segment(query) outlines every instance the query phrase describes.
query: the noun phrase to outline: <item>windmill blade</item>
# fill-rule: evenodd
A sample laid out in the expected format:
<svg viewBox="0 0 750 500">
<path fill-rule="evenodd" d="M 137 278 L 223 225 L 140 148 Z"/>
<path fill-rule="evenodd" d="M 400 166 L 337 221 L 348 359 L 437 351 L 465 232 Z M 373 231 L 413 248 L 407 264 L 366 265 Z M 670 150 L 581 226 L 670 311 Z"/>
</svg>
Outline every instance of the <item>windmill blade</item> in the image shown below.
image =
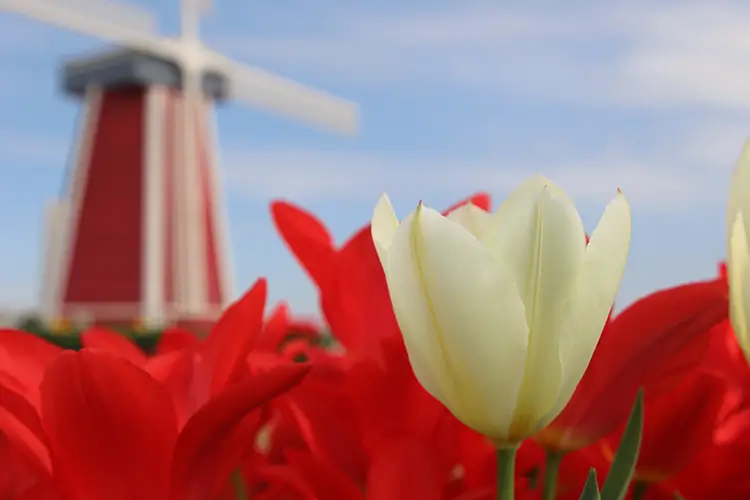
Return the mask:
<svg viewBox="0 0 750 500">
<path fill-rule="evenodd" d="M 136 13 L 136 9 L 103 1 L 83 0 L 0 0 L 0 12 L 9 12 L 14 13 L 60 27 L 108 41 L 127 45 L 136 48 L 159 50 L 163 44 L 163 39 L 154 34 L 155 23 L 148 20 L 144 11 Z M 81 8 L 96 4 L 98 11 L 93 16 Z"/>
<path fill-rule="evenodd" d="M 358 106 L 354 103 L 271 74 L 267 72 L 231 61 L 216 53 L 212 53 L 208 59 L 218 63 L 218 68 L 228 74 L 231 98 L 262 109 L 271 113 L 283 115 L 292 118 L 342 134 L 353 135 L 358 131 Z"/>
</svg>

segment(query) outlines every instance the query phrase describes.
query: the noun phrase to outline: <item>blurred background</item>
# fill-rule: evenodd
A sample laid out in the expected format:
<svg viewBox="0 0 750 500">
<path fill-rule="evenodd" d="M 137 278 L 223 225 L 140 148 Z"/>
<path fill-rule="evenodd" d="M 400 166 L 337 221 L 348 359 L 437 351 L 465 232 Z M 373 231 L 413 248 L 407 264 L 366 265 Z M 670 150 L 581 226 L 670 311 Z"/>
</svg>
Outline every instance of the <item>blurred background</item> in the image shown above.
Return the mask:
<svg viewBox="0 0 750 500">
<path fill-rule="evenodd" d="M 402 215 L 420 201 L 442 208 L 477 190 L 490 190 L 497 202 L 523 178 L 542 172 L 574 196 L 589 231 L 593 229 L 607 201 L 622 187 L 634 210 L 632 252 L 617 308 L 657 288 L 713 276 L 724 253 L 724 207 L 730 170 L 750 129 L 750 4 L 737 1 L 626 1 L 561 3 L 550 1 L 447 1 L 429 0 L 361 2 L 283 0 L 236 2 L 217 0 L 201 31 L 206 44 L 237 59 L 354 100 L 361 105 L 362 129 L 358 138 L 346 139 L 309 129 L 293 121 L 266 115 L 230 102 L 218 110 L 223 176 L 229 209 L 238 294 L 260 276 L 269 278 L 271 301 L 286 299 L 296 313 L 317 314 L 317 294 L 275 233 L 267 210 L 270 199 L 290 199 L 318 214 L 341 242 L 369 220 L 376 198 L 386 190 Z M 15 16 L 0 13 L 0 310 L 5 318 L 37 307 L 44 209 L 59 192 L 79 106 L 60 93 L 56 72 L 62 59 L 104 48 L 100 41 Z M 158 14 L 164 33 L 175 33 L 178 25 L 178 1 L 132 1 Z"/>
</svg>

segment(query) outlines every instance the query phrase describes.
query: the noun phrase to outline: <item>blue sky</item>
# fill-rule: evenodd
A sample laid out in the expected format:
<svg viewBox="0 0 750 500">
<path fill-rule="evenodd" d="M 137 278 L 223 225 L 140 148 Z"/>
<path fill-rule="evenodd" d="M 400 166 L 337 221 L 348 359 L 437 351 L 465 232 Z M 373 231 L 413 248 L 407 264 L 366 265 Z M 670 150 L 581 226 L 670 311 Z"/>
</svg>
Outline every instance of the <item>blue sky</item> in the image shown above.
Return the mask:
<svg viewBox="0 0 750 500">
<path fill-rule="evenodd" d="M 359 2 L 286 0 L 235 2 L 218 0 L 202 27 L 206 43 L 236 58 L 360 102 L 362 114 L 362 133 L 354 140 L 332 136 L 231 103 L 218 110 L 223 162 L 238 286 L 247 287 L 259 276 L 269 277 L 272 300 L 286 299 L 300 314 L 316 312 L 316 294 L 275 233 L 268 214 L 269 199 L 288 198 L 318 213 L 340 241 L 368 220 L 378 195 L 387 190 L 403 215 L 421 199 L 431 206 L 444 206 L 476 190 L 488 189 L 498 200 L 522 179 L 539 172 L 551 177 L 575 198 L 588 229 L 593 228 L 607 200 L 621 187 L 633 206 L 633 237 L 631 254 L 619 301 L 621 305 L 659 287 L 712 276 L 724 252 L 723 213 L 729 173 L 750 127 L 750 6 L 717 0 L 698 2 L 580 2 L 561 11 L 558 1 L 450 1 L 430 0 Z M 42 215 L 46 203 L 58 193 L 78 107 L 59 95 L 55 72 L 61 59 L 102 48 L 101 42 L 21 18 L 0 13 L 0 213 L 0 309 L 31 307 L 36 301 Z M 148 1 L 164 32 L 176 31 L 178 1 Z M 96 0 L 65 0 L 82 5 Z"/>
</svg>

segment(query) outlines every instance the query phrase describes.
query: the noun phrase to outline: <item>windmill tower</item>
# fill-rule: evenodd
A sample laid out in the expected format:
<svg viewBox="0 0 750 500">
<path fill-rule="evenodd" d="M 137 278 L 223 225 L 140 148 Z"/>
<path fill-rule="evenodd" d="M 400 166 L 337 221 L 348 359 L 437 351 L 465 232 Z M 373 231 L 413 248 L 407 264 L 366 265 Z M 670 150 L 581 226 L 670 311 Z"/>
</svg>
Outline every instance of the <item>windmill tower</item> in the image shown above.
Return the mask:
<svg viewBox="0 0 750 500">
<path fill-rule="evenodd" d="M 99 324 L 156 327 L 170 322 L 192 327 L 214 321 L 233 295 L 226 216 L 220 190 L 213 110 L 214 102 L 230 99 L 341 133 L 355 133 L 357 109 L 354 104 L 233 61 L 203 46 L 198 37 L 199 22 L 207 0 L 181 0 L 181 34 L 176 39 L 157 35 L 150 14 L 135 7 L 101 0 L 0 0 L 0 12 L 8 11 L 114 43 L 121 48 L 95 57 L 68 62 L 62 69 L 63 90 L 82 100 L 83 108 L 71 156 L 65 198 L 51 208 L 47 224 L 42 301 L 42 314 L 50 321 L 94 322 Z"/>
</svg>

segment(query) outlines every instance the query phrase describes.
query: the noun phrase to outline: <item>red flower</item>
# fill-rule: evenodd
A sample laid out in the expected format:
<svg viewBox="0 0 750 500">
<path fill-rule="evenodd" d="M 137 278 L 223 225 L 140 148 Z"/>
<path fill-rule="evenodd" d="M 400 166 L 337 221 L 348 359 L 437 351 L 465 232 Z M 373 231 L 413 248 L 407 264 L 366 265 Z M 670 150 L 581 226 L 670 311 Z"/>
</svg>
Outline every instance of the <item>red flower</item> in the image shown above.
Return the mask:
<svg viewBox="0 0 750 500">
<path fill-rule="evenodd" d="M 674 477 L 680 472 L 701 452 L 713 444 L 713 434 L 718 422 L 718 416 L 725 396 L 725 386 L 722 380 L 710 374 L 698 372 L 685 374 L 677 383 L 666 379 L 645 388 L 643 434 L 635 474 L 635 480 L 647 484 L 655 484 Z M 617 446 L 617 439 L 610 438 L 601 444 L 612 459 Z"/>
<path fill-rule="evenodd" d="M 321 333 L 321 328 L 316 324 L 311 321 L 306 321 L 294 318 L 291 313 L 289 306 L 285 303 L 279 303 L 271 312 L 265 322 L 262 333 L 259 339 L 258 347 L 270 351 L 277 351 L 281 349 L 285 342 L 292 341 L 296 338 L 300 338 L 309 342 L 319 340 Z"/>
<path fill-rule="evenodd" d="M 20 426 L 10 427 L 0 420 L 1 429 L 30 456 L 36 456 L 63 498 L 74 500 L 124 499 L 183 500 L 205 498 L 219 490 L 231 471 L 241 460 L 246 444 L 237 439 L 245 430 L 252 411 L 301 381 L 310 367 L 299 364 L 281 366 L 232 386 L 213 398 L 196 412 L 180 432 L 175 410 L 167 389 L 138 367 L 129 362 L 101 352 L 83 350 L 61 354 L 47 370 L 40 388 L 41 406 L 39 415 L 14 414 Z"/>
<path fill-rule="evenodd" d="M 18 393 L 36 407 L 39 402 L 39 386 L 47 368 L 62 351 L 62 349 L 28 333 L 16 330 L 0 329 L 0 384 Z"/>
<path fill-rule="evenodd" d="M 677 491 L 685 498 L 692 500 L 713 500 L 717 498 L 729 500 L 745 500 L 750 492 L 750 477 L 747 472 L 747 458 L 750 453 L 750 413 L 745 411 L 733 415 L 723 420 L 715 429 L 713 442 L 702 449 L 679 475 L 666 483 L 661 489 L 670 492 Z"/>
<path fill-rule="evenodd" d="M 108 353 L 142 367 L 169 390 L 178 412 L 178 424 L 182 427 L 188 418 L 213 396 L 247 373 L 246 359 L 256 344 L 263 327 L 263 317 L 267 294 L 267 285 L 265 279 L 260 279 L 237 301 L 228 307 L 203 341 L 190 336 L 179 330 L 168 331 L 157 348 L 157 355 L 148 359 L 133 342 L 117 333 L 100 329 L 92 329 L 83 333 L 82 342 L 85 347 Z"/>
<path fill-rule="evenodd" d="M 702 364 L 711 339 L 710 334 L 712 328 L 726 320 L 728 313 L 728 294 L 726 282 L 720 279 L 683 285 L 659 291 L 640 299 L 616 316 L 607 324 L 588 368 L 571 400 L 561 414 L 545 429 L 536 436 L 537 441 L 549 448 L 571 451 L 583 448 L 592 444 L 624 424 L 629 414 L 638 388 L 666 377 L 678 377 L 690 372 Z"/>
</svg>

